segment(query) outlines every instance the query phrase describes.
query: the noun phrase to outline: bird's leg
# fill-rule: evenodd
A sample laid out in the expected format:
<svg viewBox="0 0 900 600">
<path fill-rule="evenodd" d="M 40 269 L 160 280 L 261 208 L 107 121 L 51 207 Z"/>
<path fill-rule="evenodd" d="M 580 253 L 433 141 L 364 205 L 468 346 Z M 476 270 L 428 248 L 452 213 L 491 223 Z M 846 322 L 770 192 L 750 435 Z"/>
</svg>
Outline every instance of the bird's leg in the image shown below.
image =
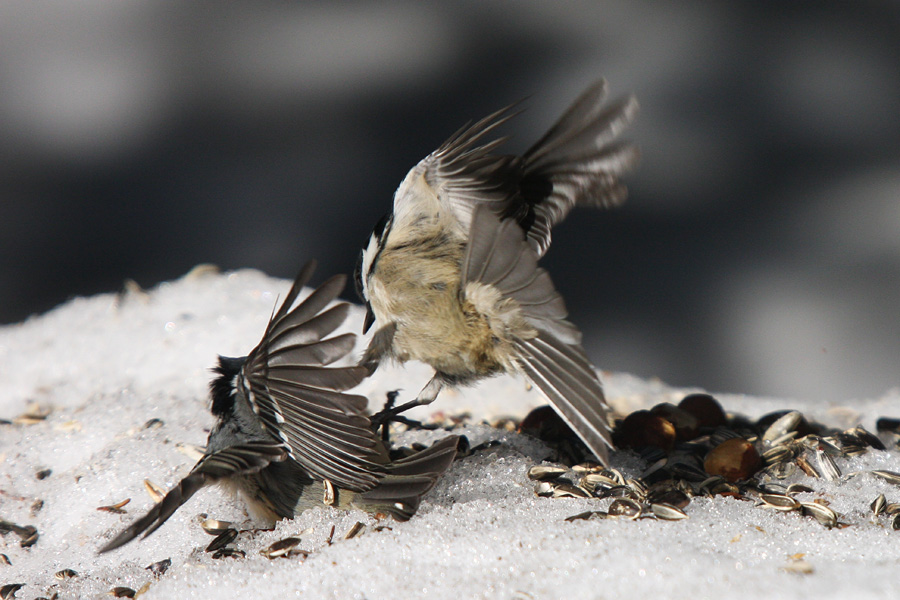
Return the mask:
<svg viewBox="0 0 900 600">
<path fill-rule="evenodd" d="M 390 423 L 397 422 L 412 427 L 427 429 L 435 428 L 399 415 L 404 412 L 417 406 L 427 405 L 434 401 L 445 384 L 437 373 L 423 389 L 416 399 L 398 406 L 394 406 L 399 391 L 388 392 L 388 397 L 383 409 L 371 417 L 371 422 L 374 429 L 381 428 L 383 441 L 388 442 L 388 432 Z"/>
</svg>

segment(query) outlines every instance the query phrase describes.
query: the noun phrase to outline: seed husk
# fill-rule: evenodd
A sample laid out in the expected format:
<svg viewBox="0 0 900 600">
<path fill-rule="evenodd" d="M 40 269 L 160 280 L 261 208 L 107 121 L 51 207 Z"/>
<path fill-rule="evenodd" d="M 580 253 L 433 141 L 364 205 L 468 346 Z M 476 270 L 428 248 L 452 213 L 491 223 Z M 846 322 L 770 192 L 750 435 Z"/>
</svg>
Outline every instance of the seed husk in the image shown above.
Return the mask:
<svg viewBox="0 0 900 600">
<path fill-rule="evenodd" d="M 134 589 L 122 586 L 117 586 L 110 591 L 110 595 L 119 598 L 135 598 L 136 592 Z"/>
<path fill-rule="evenodd" d="M 328 506 L 334 506 L 337 499 L 337 495 L 334 486 L 330 480 L 324 478 L 323 483 L 324 487 L 323 494 L 323 503 Z"/>
<path fill-rule="evenodd" d="M 820 523 L 830 530 L 838 524 L 838 516 L 836 512 L 827 506 L 822 504 L 813 502 L 814 503 L 800 503 L 802 514 L 814 517 Z"/>
<path fill-rule="evenodd" d="M 789 495 L 793 495 L 799 493 L 813 493 L 815 490 L 803 484 L 797 483 L 789 485 L 785 493 Z"/>
<path fill-rule="evenodd" d="M 891 522 L 891 526 L 893 530 L 900 530 L 900 513 L 894 515 Z"/>
<path fill-rule="evenodd" d="M 6 554 L 0 554 L 0 563 L 4 564 L 5 565 L 11 565 L 11 562 L 9 558 Z"/>
<path fill-rule="evenodd" d="M 167 558 L 147 566 L 145 569 L 150 571 L 154 575 L 158 577 L 163 575 L 168 569 L 171 565 L 171 559 Z"/>
<path fill-rule="evenodd" d="M 583 498 L 587 498 L 591 496 L 587 490 L 571 484 L 561 483 L 562 484 L 557 484 L 553 487 L 552 496 L 556 498 L 560 497 Z"/>
<path fill-rule="evenodd" d="M 124 514 L 127 512 L 122 508 L 130 502 L 130 498 L 126 498 L 126 499 L 120 502 L 110 505 L 98 507 L 97 510 L 100 511 L 109 512 L 117 514 Z"/>
<path fill-rule="evenodd" d="M 789 411 L 775 420 L 766 430 L 762 438 L 763 443 L 770 444 L 774 443 L 777 439 L 790 433 L 795 431 L 800 423 L 803 415 L 798 411 Z"/>
<path fill-rule="evenodd" d="M 759 497 L 762 502 L 762 507 L 784 512 L 787 512 L 799 509 L 802 505 L 798 501 L 788 495 L 776 494 L 763 494 Z"/>
<path fill-rule="evenodd" d="M 238 530 L 231 528 L 224 531 L 212 540 L 205 550 L 207 552 L 215 552 L 224 548 L 228 544 L 234 541 L 238 535 Z"/>
<path fill-rule="evenodd" d="M 687 514 L 680 508 L 671 504 L 665 503 L 652 503 L 650 506 L 651 511 L 656 517 L 658 519 L 674 521 L 681 520 L 689 518 Z"/>
<path fill-rule="evenodd" d="M 537 465 L 530 467 L 527 473 L 528 478 L 535 481 L 549 481 L 557 479 L 566 473 L 566 469 L 559 467 L 548 465 Z"/>
<path fill-rule="evenodd" d="M 822 473 L 823 477 L 829 481 L 835 481 L 840 480 L 842 474 L 841 471 L 830 454 L 820 448 L 815 449 L 815 453 L 818 469 Z"/>
<path fill-rule="evenodd" d="M 295 547 L 301 542 L 301 538 L 297 537 L 289 537 L 275 542 L 264 550 L 260 551 L 260 554 L 271 560 L 279 557 L 288 556 Z"/>
<path fill-rule="evenodd" d="M 900 513 L 900 503 L 888 503 L 884 508 L 884 512 L 888 515 L 892 515 Z"/>
<path fill-rule="evenodd" d="M 15 598 L 15 595 L 18 590 L 27 584 L 21 583 L 13 583 L 11 584 L 7 584 L 0 587 L 0 600 L 7 600 Z"/>
<path fill-rule="evenodd" d="M 896 485 L 900 485 L 900 473 L 895 472 L 886 470 L 872 470 L 871 473 L 876 476 L 892 484 Z"/>
<path fill-rule="evenodd" d="M 356 522 L 351 528 L 344 537 L 345 540 L 349 540 L 362 534 L 366 528 L 365 524 L 361 522 Z"/>
<path fill-rule="evenodd" d="M 611 517 L 620 517 L 634 520 L 641 516 L 642 510 L 641 505 L 637 502 L 629 498 L 618 498 L 612 502 L 608 508 L 607 514 Z"/>
<path fill-rule="evenodd" d="M 245 551 L 238 549 L 230 547 L 223 547 L 214 552 L 212 556 L 213 559 L 230 558 L 244 558 L 246 555 Z"/>
<path fill-rule="evenodd" d="M 64 580 L 76 577 L 78 576 L 78 573 L 72 569 L 67 568 L 59 571 L 55 573 L 54 577 L 59 580 Z"/>
<path fill-rule="evenodd" d="M 201 526 L 206 533 L 212 535 L 217 536 L 222 534 L 228 530 L 233 529 L 233 523 L 214 519 L 206 519 L 201 522 Z"/>
<path fill-rule="evenodd" d="M 166 494 L 166 492 L 163 488 L 147 479 L 144 479 L 143 482 L 146 490 L 154 503 L 158 503 L 162 501 Z"/>
<path fill-rule="evenodd" d="M 886 498 L 883 493 L 879 495 L 870 505 L 871 508 L 875 516 L 877 516 L 885 512 L 886 504 L 887 506 Z"/>
<path fill-rule="evenodd" d="M 588 511 L 580 513 L 565 518 L 565 522 L 572 522 L 578 520 L 588 520 L 595 517 L 602 518 L 607 518 L 608 516 L 607 512 L 603 511 Z"/>
</svg>

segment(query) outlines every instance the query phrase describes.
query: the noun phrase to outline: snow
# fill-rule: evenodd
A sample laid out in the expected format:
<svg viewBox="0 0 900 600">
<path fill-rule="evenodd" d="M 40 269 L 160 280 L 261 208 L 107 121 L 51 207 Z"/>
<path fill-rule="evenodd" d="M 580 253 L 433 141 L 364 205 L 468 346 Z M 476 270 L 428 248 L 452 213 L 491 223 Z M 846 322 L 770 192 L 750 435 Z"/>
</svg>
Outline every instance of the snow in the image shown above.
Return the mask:
<svg viewBox="0 0 900 600">
<path fill-rule="evenodd" d="M 898 487 L 864 472 L 875 469 L 900 470 L 900 453 L 895 448 L 837 461 L 845 476 L 835 483 L 795 474 L 787 482 L 802 482 L 816 490 L 800 500 L 826 499 L 850 526 L 828 530 L 810 517 L 767 510 L 731 498 L 693 498 L 684 521 L 592 519 L 567 522 L 565 518 L 585 511 L 605 509 L 610 500 L 537 497 L 525 471 L 549 454 L 542 442 L 483 423 L 507 415 L 520 418 L 544 401 L 521 380 L 504 376 L 458 392 L 446 392 L 417 415 L 472 413 L 461 429 L 474 445 L 493 439 L 502 442 L 457 461 L 427 497 L 410 522 L 377 521 L 367 514 L 320 507 L 277 525 L 274 531 L 243 531 L 234 543 L 247 557 L 214 559 L 203 549 L 213 539 L 198 526 L 203 514 L 251 529 L 254 525 L 239 502 L 217 488 L 202 490 L 151 537 L 98 557 L 95 550 L 153 504 L 142 480 L 168 488 L 186 474 L 195 461 L 189 447 L 204 445 L 211 421 L 205 394 L 216 355 L 242 356 L 258 342 L 277 299 L 285 294 L 290 283 L 247 270 L 222 275 L 204 268 L 147 292 L 129 286 L 122 293 L 75 299 L 46 314 L 0 330 L 0 418 L 11 420 L 28 411 L 31 402 L 52 412 L 34 424 L 0 423 L 0 519 L 37 528 L 40 538 L 31 548 L 22 548 L 14 532 L 0 538 L 10 565 L 0 564 L 0 584 L 25 583 L 17 597 L 106 598 L 113 587 L 145 588 L 142 598 L 459 598 L 558 598 L 562 597 L 745 598 L 896 598 L 900 592 L 900 532 L 892 531 L 889 517 L 875 517 L 868 505 L 882 492 L 890 502 L 900 500 Z M 842 405 L 719 394 L 725 410 L 755 417 L 790 407 L 826 424 L 843 427 L 861 423 L 872 432 L 879 416 L 900 416 L 900 390 L 872 399 L 850 399 Z M 622 413 L 678 400 L 688 392 L 623 374 L 602 374 L 611 404 Z M 400 401 L 415 394 L 430 377 L 426 366 L 383 369 L 358 388 L 379 409 L 388 390 L 403 389 Z M 307 555 L 269 560 L 258 551 L 287 536 L 299 536 Z M 617 451 L 611 461 L 628 476 L 637 476 L 646 465 L 630 452 Z M 437 439 L 441 431 L 401 433 L 402 443 Z M 157 577 L 144 567 L 171 558 L 171 568 Z M 363 314 L 356 308 L 344 330 L 359 331 Z M 130 498 L 123 514 L 96 510 Z M 353 540 L 343 537 L 359 521 L 367 527 Z M 79 575 L 62 581 L 53 575 L 68 567 Z M 42 469 L 52 469 L 43 480 L 35 476 Z M 144 426 L 156 417 L 162 426 Z"/>
</svg>

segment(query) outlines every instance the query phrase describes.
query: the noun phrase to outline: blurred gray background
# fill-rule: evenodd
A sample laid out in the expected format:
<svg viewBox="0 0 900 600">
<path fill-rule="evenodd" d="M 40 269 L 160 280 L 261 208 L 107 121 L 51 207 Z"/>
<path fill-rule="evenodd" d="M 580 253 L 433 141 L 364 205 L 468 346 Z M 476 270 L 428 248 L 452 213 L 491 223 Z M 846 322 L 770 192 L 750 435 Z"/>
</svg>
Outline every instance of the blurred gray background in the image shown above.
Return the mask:
<svg viewBox="0 0 900 600">
<path fill-rule="evenodd" d="M 586 349 L 597 366 L 709 389 L 838 401 L 877 395 L 900 382 L 900 3 L 887 1 L 563 2 L 346 3 L 322 5 L 289 2 L 197 3 L 104 0 L 0 2 L 0 323 L 14 323 L 77 295 L 118 290 L 127 277 L 147 287 L 178 277 L 202 261 L 290 278 L 310 256 L 320 259 L 320 276 L 353 269 L 358 251 L 408 169 L 462 124 L 528 95 L 528 111 L 509 126 L 511 151 L 527 148 L 586 85 L 604 75 L 615 95 L 636 92 L 643 110 L 628 136 L 643 147 L 642 168 L 630 178 L 631 198 L 620 210 L 575 212 L 557 231 L 545 264 L 568 301 L 572 320 L 584 329 Z"/>
</svg>

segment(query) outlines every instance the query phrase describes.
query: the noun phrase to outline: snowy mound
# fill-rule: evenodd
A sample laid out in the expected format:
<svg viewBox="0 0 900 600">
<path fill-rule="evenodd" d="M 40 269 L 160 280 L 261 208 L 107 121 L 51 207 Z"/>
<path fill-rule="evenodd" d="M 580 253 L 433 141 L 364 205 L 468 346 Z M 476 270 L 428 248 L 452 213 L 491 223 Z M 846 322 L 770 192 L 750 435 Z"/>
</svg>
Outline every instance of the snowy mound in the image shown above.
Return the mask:
<svg viewBox="0 0 900 600">
<path fill-rule="evenodd" d="M 459 392 L 444 392 L 431 407 L 418 409 L 418 415 L 471 413 L 471 418 L 459 430 L 476 446 L 492 439 L 501 442 L 456 461 L 410 522 L 377 521 L 363 512 L 344 513 L 324 506 L 278 524 L 274 531 L 257 531 L 240 503 L 215 487 L 200 492 L 151 537 L 98 557 L 95 550 L 153 504 L 143 480 L 168 488 L 187 473 L 196 460 L 191 448 L 204 445 L 212 419 L 207 410 L 207 387 L 216 355 L 241 356 L 257 344 L 278 297 L 285 294 L 290 284 L 250 270 L 223 275 L 203 269 L 146 293 L 131 286 L 122 293 L 75 299 L 49 313 L 0 332 L 0 426 L 0 519 L 23 528 L 3 534 L 0 585 L 23 584 L 16 597 L 107 598 L 114 587 L 140 591 L 142 598 L 431 598 L 622 598 L 805 597 L 897 598 L 900 593 L 900 532 L 891 530 L 891 517 L 874 515 L 869 505 L 881 493 L 891 502 L 900 501 L 900 487 L 863 471 L 900 469 L 895 441 L 883 438 L 889 449 L 836 460 L 843 476 L 833 482 L 796 473 L 782 483 L 802 483 L 815 491 L 801 494 L 803 501 L 827 503 L 847 526 L 829 528 L 797 512 L 779 512 L 729 497 L 695 498 L 685 509 L 687 520 L 625 519 L 565 520 L 578 513 L 607 509 L 610 499 L 538 497 L 526 471 L 551 453 L 541 441 L 481 423 L 505 416 L 521 419 L 544 400 L 520 380 L 505 376 Z M 717 396 L 727 411 L 754 417 L 791 407 L 824 424 L 844 428 L 860 423 L 872 432 L 879 416 L 900 416 L 900 392 L 871 400 L 854 400 L 839 406 L 730 395 Z M 623 375 L 603 376 L 611 404 L 622 413 L 680 399 L 687 392 Z M 380 371 L 358 389 L 377 411 L 389 390 L 402 389 L 401 400 L 410 398 L 428 381 L 429 368 L 412 366 Z M 231 545 L 237 552 L 216 558 L 204 549 L 214 539 L 199 526 L 206 517 L 234 522 L 243 531 Z M 617 451 L 611 461 L 626 477 L 637 477 L 648 465 L 631 452 Z M 301 540 L 285 557 L 271 559 L 260 553 L 276 541 L 293 536 Z M 400 442 L 429 441 L 443 432 L 403 433 Z M 359 332 L 363 313 L 358 309 L 343 330 Z"/>
</svg>

